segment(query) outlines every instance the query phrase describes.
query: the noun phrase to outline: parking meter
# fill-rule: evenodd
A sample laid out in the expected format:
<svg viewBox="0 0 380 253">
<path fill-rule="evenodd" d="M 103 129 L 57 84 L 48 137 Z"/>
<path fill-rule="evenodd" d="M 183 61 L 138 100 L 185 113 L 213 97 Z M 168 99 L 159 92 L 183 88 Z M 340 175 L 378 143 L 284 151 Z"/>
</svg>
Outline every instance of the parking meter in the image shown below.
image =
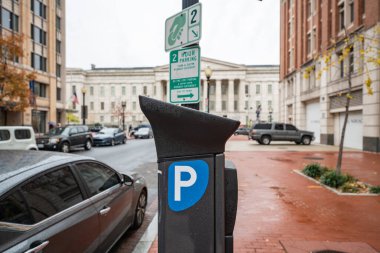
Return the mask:
<svg viewBox="0 0 380 253">
<path fill-rule="evenodd" d="M 231 163 L 226 164 L 224 155 L 225 143 L 238 127 L 240 122 L 149 98 L 140 96 L 140 107 L 152 126 L 156 147 L 158 162 L 158 249 L 159 253 L 185 253 L 189 252 L 204 253 L 216 253 L 233 252 L 233 231 L 235 222 L 237 205 L 237 179 L 235 166 Z"/>
</svg>

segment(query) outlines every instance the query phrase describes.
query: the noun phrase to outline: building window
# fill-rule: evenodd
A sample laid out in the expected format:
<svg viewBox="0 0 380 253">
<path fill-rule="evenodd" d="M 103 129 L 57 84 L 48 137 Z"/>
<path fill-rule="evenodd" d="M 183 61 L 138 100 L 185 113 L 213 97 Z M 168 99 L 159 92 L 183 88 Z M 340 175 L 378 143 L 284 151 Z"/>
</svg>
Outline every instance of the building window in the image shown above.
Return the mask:
<svg viewBox="0 0 380 253">
<path fill-rule="evenodd" d="M 338 5 L 339 15 L 339 30 L 343 30 L 345 27 L 345 19 L 344 6 L 344 2 L 343 2 Z"/>
<path fill-rule="evenodd" d="M 61 65 L 60 64 L 56 64 L 56 75 L 57 77 L 61 77 Z"/>
<path fill-rule="evenodd" d="M 61 44 L 62 44 L 60 40 L 56 40 L 56 52 L 60 54 L 61 52 Z"/>
<path fill-rule="evenodd" d="M 132 89 L 132 95 L 136 95 L 136 86 L 133 86 Z"/>
<path fill-rule="evenodd" d="M 45 111 L 32 110 L 32 125 L 34 130 L 38 133 L 44 133 L 46 132 L 46 128 L 47 122 L 46 120 L 47 112 Z"/>
<path fill-rule="evenodd" d="M 157 93 L 157 87 L 156 86 L 152 87 L 154 88 L 154 95 L 158 94 Z"/>
<path fill-rule="evenodd" d="M 147 86 L 143 86 L 143 94 L 146 95 L 147 95 Z"/>
<path fill-rule="evenodd" d="M 350 0 L 349 4 L 350 16 L 350 23 L 353 23 L 354 21 L 354 0 Z"/>
<path fill-rule="evenodd" d="M 61 8 L 61 0 L 56 0 L 56 4 L 57 8 Z"/>
<path fill-rule="evenodd" d="M 105 96 L 105 91 L 104 86 L 101 86 L 100 89 L 100 96 L 103 97 Z"/>
<path fill-rule="evenodd" d="M 56 91 L 56 95 L 57 101 L 61 101 L 61 88 L 57 87 Z"/>
<path fill-rule="evenodd" d="M 268 107 L 268 109 L 272 107 L 272 101 L 270 100 L 267 101 Z"/>
<path fill-rule="evenodd" d="M 61 18 L 57 16 L 56 17 L 56 29 L 59 31 L 61 31 Z"/>
<path fill-rule="evenodd" d="M 215 101 L 210 101 L 210 111 L 214 111 L 215 109 Z"/>
<path fill-rule="evenodd" d="M 47 58 L 46 58 L 35 53 L 31 53 L 31 64 L 32 68 L 43 71 L 46 71 L 47 69 Z"/>
<path fill-rule="evenodd" d="M 111 96 L 115 96 L 115 87 L 111 87 Z"/>
<path fill-rule="evenodd" d="M 312 40 L 313 46 L 313 50 L 316 50 L 317 48 L 317 35 L 316 28 L 314 28 L 313 31 L 313 42 Z"/>
<path fill-rule="evenodd" d="M 311 33 L 308 33 L 307 36 L 307 54 L 311 54 Z"/>
<path fill-rule="evenodd" d="M 307 0 L 307 17 L 310 17 L 312 13 L 312 5 L 311 0 Z"/>
<path fill-rule="evenodd" d="M 256 86 L 256 93 L 258 96 L 261 92 L 261 87 L 258 83 Z"/>
<path fill-rule="evenodd" d="M 93 111 L 94 109 L 94 102 L 90 102 L 90 110 Z"/>
<path fill-rule="evenodd" d="M 104 116 L 100 116 L 100 122 L 104 122 Z"/>
<path fill-rule="evenodd" d="M 215 95 L 215 92 L 216 88 L 215 84 L 210 83 L 209 94 L 211 95 Z"/>
<path fill-rule="evenodd" d="M 46 35 L 47 33 L 40 28 L 31 24 L 31 36 L 33 41 L 40 44 L 46 45 Z"/>
<path fill-rule="evenodd" d="M 101 110 L 104 110 L 105 107 L 104 102 L 101 102 L 100 104 Z"/>
<path fill-rule="evenodd" d="M 132 104 L 132 110 L 134 110 L 135 112 L 136 108 L 136 103 L 135 100 Z"/>
<path fill-rule="evenodd" d="M 272 94 L 272 86 L 270 83 L 268 86 L 268 94 Z"/>
<path fill-rule="evenodd" d="M 124 85 L 122 88 L 122 95 L 126 95 L 126 87 Z"/>
<path fill-rule="evenodd" d="M 225 111 L 227 110 L 227 105 L 226 101 L 222 101 L 222 110 Z"/>
<path fill-rule="evenodd" d="M 245 101 L 245 108 L 243 109 L 248 110 L 249 110 L 249 102 L 247 101 Z"/>
<path fill-rule="evenodd" d="M 340 72 L 340 78 L 343 78 L 344 76 L 344 59 L 342 57 L 342 52 L 339 52 L 337 55 L 339 60 Z"/>
<path fill-rule="evenodd" d="M 260 101 L 256 101 L 256 108 L 259 108 L 261 106 L 261 102 Z"/>
<path fill-rule="evenodd" d="M 90 86 L 90 95 L 94 95 L 94 87 L 92 86 Z"/>
<path fill-rule="evenodd" d="M 46 19 L 46 5 L 45 5 L 41 2 L 37 0 L 31 0 L 31 10 L 34 14 L 39 16 L 45 19 Z"/>
<path fill-rule="evenodd" d="M 234 103 L 234 111 L 237 111 L 238 109 L 238 101 L 235 100 Z"/>
<path fill-rule="evenodd" d="M 238 95 L 239 88 L 239 84 L 238 83 L 234 83 L 234 95 Z"/>
<path fill-rule="evenodd" d="M 11 12 L 4 8 L 1 8 L 1 27 L 5 28 L 18 32 L 19 30 L 18 25 L 19 27 L 19 17 Z"/>
<path fill-rule="evenodd" d="M 349 72 L 352 73 L 354 72 L 354 51 L 352 46 L 350 49 L 348 60 L 349 60 Z"/>
<path fill-rule="evenodd" d="M 245 94 L 249 94 L 249 86 L 247 85 L 245 85 Z"/>
<path fill-rule="evenodd" d="M 222 95 L 227 95 L 228 90 L 228 86 L 229 85 L 225 84 L 221 86 L 222 90 Z M 202 88 L 201 91 L 202 93 Z"/>
</svg>

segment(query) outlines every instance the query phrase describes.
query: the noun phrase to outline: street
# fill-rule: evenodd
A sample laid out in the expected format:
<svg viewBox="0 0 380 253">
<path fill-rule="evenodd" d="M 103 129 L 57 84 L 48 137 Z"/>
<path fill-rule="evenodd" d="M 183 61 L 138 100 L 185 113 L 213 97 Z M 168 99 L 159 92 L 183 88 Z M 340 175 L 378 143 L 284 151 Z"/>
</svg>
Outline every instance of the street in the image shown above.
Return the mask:
<svg viewBox="0 0 380 253">
<path fill-rule="evenodd" d="M 114 146 L 106 146 L 94 147 L 90 150 L 79 149 L 72 152 L 74 154 L 82 155 L 92 157 L 111 166 L 112 167 L 123 173 L 130 173 L 137 172 L 145 177 L 148 188 L 148 201 L 146 214 L 144 223 L 140 229 L 136 231 L 128 230 L 113 248 L 111 252 L 132 252 L 141 237 L 157 211 L 157 159 L 154 141 L 154 139 L 149 139 L 145 140 L 141 139 L 128 139 L 127 143 Z"/>
</svg>

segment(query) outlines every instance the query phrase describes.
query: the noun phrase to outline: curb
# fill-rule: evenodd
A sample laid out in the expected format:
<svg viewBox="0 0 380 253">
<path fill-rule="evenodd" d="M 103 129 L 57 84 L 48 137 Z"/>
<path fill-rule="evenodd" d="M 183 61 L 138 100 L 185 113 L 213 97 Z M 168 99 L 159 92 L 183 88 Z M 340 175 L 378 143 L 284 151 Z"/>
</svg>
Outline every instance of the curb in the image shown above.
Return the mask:
<svg viewBox="0 0 380 253">
<path fill-rule="evenodd" d="M 152 245 L 156 238 L 158 229 L 158 213 L 156 213 L 153 219 L 149 225 L 145 232 L 136 246 L 132 253 L 145 253 L 149 251 Z"/>
</svg>

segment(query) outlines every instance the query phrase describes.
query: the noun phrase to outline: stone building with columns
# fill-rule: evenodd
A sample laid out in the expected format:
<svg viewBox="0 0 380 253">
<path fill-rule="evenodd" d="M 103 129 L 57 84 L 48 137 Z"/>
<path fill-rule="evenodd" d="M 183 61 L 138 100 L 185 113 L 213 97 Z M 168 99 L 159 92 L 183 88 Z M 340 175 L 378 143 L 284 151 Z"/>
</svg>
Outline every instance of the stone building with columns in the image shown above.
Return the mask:
<svg viewBox="0 0 380 253">
<path fill-rule="evenodd" d="M 85 103 L 88 108 L 87 124 L 117 125 L 122 126 L 123 109 L 121 104 L 125 102 L 124 114 L 125 124 L 134 126 L 147 121 L 140 109 L 138 96 L 143 95 L 163 101 L 169 101 L 169 65 L 155 67 L 117 68 L 98 68 L 94 66 L 89 70 L 67 68 L 67 82 L 66 97 L 71 97 L 76 92 L 80 104 L 69 102 L 66 109 L 73 109 L 78 118 L 82 119 L 81 107 L 83 100 L 82 88 L 85 87 Z M 261 121 L 278 120 L 278 95 L 279 65 L 241 65 L 202 57 L 201 66 L 200 111 L 207 111 L 207 82 L 204 70 L 208 65 L 213 71 L 210 81 L 210 113 L 238 120 L 244 125 L 251 125 L 256 119 L 256 111 L 259 105 L 261 106 L 260 117 Z"/>
</svg>

